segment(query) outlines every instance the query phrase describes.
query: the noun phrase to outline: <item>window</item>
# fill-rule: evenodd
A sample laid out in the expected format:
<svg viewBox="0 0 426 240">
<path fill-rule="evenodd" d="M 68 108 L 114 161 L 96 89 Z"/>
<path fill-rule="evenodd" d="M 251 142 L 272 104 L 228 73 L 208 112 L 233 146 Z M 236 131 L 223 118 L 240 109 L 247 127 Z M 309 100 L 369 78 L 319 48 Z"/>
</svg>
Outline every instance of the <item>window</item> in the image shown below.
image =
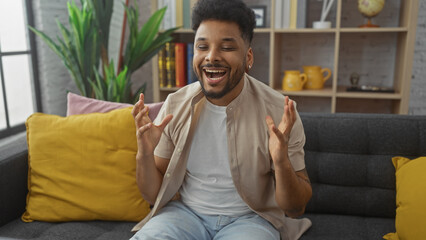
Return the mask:
<svg viewBox="0 0 426 240">
<path fill-rule="evenodd" d="M 33 25 L 32 9 L 30 0 L 0 0 L 0 139 L 25 130 L 25 121 L 33 112 L 41 110 L 37 75 L 36 52 L 33 33 L 28 30 L 28 25 Z"/>
</svg>

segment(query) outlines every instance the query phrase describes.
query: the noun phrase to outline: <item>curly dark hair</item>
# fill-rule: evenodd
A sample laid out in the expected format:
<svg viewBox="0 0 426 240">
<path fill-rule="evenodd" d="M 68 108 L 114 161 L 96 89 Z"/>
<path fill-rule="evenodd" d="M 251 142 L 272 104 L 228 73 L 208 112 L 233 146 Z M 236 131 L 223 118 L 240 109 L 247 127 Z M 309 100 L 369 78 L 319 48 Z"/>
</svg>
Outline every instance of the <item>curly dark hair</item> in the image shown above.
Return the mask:
<svg viewBox="0 0 426 240">
<path fill-rule="evenodd" d="M 206 20 L 219 20 L 233 22 L 237 23 L 239 27 L 242 34 L 242 38 L 250 44 L 252 40 L 253 36 L 253 30 L 256 24 L 255 19 L 255 15 L 252 9 L 246 6 L 246 4 L 241 0 L 199 0 L 196 4 L 193 9 L 192 18 L 192 29 L 196 32 L 201 23 Z"/>
</svg>

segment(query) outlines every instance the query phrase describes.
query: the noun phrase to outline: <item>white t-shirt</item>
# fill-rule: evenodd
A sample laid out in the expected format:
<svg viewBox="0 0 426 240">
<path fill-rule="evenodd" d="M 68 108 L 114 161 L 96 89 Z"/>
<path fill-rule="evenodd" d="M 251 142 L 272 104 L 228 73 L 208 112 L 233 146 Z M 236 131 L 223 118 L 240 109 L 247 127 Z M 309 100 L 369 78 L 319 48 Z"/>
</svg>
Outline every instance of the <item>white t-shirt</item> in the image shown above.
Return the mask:
<svg viewBox="0 0 426 240">
<path fill-rule="evenodd" d="M 252 212 L 241 198 L 236 190 L 232 179 L 228 157 L 228 148 L 226 128 L 226 107 L 217 106 L 207 101 L 200 116 L 192 143 L 187 164 L 187 170 L 180 192 L 182 202 L 198 213 L 209 215 L 216 215 L 239 216 Z"/>
</svg>

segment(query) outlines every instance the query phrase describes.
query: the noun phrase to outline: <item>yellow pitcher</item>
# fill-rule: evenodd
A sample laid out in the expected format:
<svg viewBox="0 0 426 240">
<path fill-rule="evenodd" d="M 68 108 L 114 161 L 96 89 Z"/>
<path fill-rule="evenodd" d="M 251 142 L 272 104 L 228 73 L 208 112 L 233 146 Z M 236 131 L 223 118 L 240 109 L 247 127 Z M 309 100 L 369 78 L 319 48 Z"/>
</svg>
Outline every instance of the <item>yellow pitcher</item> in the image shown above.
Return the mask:
<svg viewBox="0 0 426 240">
<path fill-rule="evenodd" d="M 321 89 L 324 87 L 324 83 L 331 77 L 331 70 L 328 68 L 322 68 L 319 66 L 303 66 L 304 71 L 307 75 L 307 82 L 305 86 L 306 89 Z M 327 73 L 325 77 L 324 73 Z"/>
<path fill-rule="evenodd" d="M 288 91 L 298 91 L 302 90 L 304 85 L 307 81 L 307 75 L 304 73 L 300 73 L 300 71 L 296 70 L 287 70 L 289 71 L 284 71 L 284 76 L 282 82 L 283 90 Z"/>
</svg>

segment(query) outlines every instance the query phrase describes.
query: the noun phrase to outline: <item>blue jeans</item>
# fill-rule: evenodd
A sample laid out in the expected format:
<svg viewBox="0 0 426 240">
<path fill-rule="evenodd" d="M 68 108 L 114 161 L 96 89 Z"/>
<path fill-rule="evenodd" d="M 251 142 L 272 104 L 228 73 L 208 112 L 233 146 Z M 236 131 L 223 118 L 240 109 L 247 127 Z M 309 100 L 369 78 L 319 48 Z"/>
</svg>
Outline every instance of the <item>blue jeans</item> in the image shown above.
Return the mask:
<svg viewBox="0 0 426 240">
<path fill-rule="evenodd" d="M 280 240 L 280 233 L 267 221 L 256 214 L 252 213 L 238 217 L 233 217 L 218 215 L 207 215 L 199 214 L 193 211 L 188 207 L 179 201 L 171 201 L 164 207 L 137 232 L 130 240 L 151 240 L 155 239 L 162 240 L 222 240 L 230 239 L 235 240 L 270 240 Z"/>
</svg>

